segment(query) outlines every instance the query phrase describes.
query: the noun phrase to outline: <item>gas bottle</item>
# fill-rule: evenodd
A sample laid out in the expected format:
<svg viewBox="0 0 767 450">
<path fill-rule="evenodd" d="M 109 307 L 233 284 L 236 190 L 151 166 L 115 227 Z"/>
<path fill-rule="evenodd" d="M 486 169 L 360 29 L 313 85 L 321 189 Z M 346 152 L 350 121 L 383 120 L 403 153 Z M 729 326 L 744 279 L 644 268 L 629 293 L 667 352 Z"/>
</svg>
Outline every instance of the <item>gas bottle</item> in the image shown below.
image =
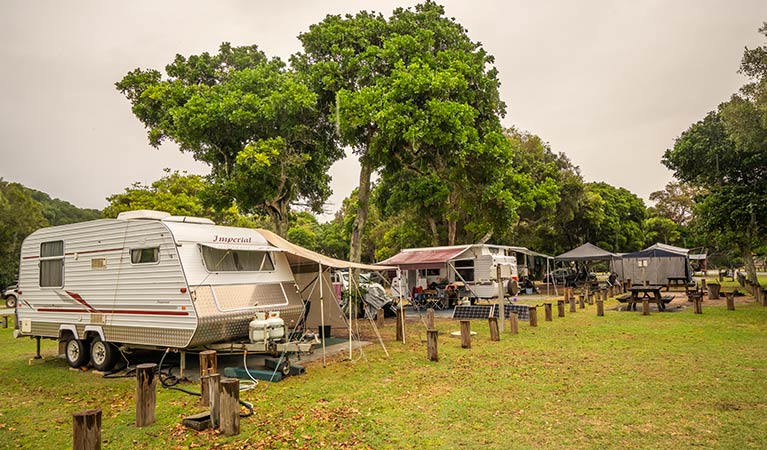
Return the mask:
<svg viewBox="0 0 767 450">
<path fill-rule="evenodd" d="M 270 312 L 269 317 L 266 321 L 268 326 L 270 339 L 279 339 L 285 336 L 284 320 L 279 317 L 279 312 Z"/>
<path fill-rule="evenodd" d="M 268 336 L 268 323 L 266 319 L 266 314 L 262 312 L 255 313 L 255 318 L 249 324 L 249 337 L 251 342 L 263 342 Z"/>
</svg>

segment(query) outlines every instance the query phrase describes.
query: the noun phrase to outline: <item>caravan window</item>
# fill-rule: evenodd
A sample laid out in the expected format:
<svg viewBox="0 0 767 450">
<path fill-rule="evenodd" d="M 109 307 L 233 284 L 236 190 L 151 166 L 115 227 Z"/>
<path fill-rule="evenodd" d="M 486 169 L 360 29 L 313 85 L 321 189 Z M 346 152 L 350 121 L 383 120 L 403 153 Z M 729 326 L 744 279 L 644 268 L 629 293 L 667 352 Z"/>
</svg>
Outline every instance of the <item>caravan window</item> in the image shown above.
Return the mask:
<svg viewBox="0 0 767 450">
<path fill-rule="evenodd" d="M 40 272 L 39 285 L 42 287 L 63 287 L 64 250 L 63 241 L 41 242 L 40 253 Z"/>
<path fill-rule="evenodd" d="M 205 246 L 201 246 L 203 258 L 206 267 L 209 272 L 236 271 L 269 271 L 274 270 L 274 265 L 268 252 L 262 251 L 221 249 Z"/>
<path fill-rule="evenodd" d="M 439 276 L 440 274 L 440 269 L 420 269 L 418 274 L 422 277 L 433 276 Z"/>
<path fill-rule="evenodd" d="M 458 260 L 454 262 L 454 266 L 458 274 L 462 277 L 463 281 L 468 282 L 474 282 L 474 260 Z"/>
<path fill-rule="evenodd" d="M 131 249 L 131 263 L 136 264 L 157 263 L 159 260 L 159 248 L 155 247 L 156 248 Z"/>
</svg>

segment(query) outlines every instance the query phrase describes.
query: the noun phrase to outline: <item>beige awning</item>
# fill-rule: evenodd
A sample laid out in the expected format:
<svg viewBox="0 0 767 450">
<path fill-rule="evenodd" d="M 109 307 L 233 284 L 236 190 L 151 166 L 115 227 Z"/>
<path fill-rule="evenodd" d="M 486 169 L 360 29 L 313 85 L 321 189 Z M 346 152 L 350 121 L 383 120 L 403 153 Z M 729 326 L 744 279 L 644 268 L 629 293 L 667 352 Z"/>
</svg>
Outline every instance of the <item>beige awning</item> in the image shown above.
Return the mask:
<svg viewBox="0 0 767 450">
<path fill-rule="evenodd" d="M 396 270 L 397 266 L 388 266 L 370 265 L 341 260 L 325 256 L 321 254 L 291 243 L 278 235 L 268 230 L 258 229 L 257 231 L 272 245 L 281 249 L 288 253 L 313 261 L 326 267 L 341 269 L 356 269 L 373 271 L 392 270 Z"/>
</svg>

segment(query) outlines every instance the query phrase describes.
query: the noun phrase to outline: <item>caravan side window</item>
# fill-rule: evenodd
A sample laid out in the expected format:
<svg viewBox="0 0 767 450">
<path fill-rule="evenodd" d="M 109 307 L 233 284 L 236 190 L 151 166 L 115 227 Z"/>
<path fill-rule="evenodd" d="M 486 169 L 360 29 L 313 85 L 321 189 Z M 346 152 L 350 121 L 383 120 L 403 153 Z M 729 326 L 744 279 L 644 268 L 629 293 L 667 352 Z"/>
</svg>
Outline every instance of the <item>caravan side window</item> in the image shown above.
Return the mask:
<svg viewBox="0 0 767 450">
<path fill-rule="evenodd" d="M 39 283 L 40 287 L 63 287 L 64 253 L 64 248 L 63 241 L 41 242 L 40 253 L 40 274 Z"/>
<path fill-rule="evenodd" d="M 474 260 L 457 260 L 454 264 L 456 270 L 461 277 L 467 282 L 473 282 L 475 277 L 474 270 Z"/>
<path fill-rule="evenodd" d="M 159 247 L 155 247 L 151 248 L 133 249 L 131 251 L 131 264 L 140 264 L 157 263 L 159 260 Z"/>
</svg>

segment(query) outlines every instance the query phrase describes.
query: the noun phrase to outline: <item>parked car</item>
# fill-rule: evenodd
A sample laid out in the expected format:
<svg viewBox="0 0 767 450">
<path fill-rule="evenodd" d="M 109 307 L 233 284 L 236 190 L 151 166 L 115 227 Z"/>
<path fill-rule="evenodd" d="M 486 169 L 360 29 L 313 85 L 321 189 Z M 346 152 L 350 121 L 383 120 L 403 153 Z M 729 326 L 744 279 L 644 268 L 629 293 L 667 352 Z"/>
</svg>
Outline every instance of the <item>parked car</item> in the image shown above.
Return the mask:
<svg viewBox="0 0 767 450">
<path fill-rule="evenodd" d="M 561 268 L 548 272 L 544 278 L 544 281 L 550 283 L 554 282 L 559 283 L 565 284 L 567 282 L 574 281 L 577 275 L 577 270 L 570 268 Z"/>
<path fill-rule="evenodd" d="M 3 292 L 2 296 L 5 301 L 5 306 L 8 308 L 15 308 L 18 302 L 19 294 L 17 285 L 11 285 L 6 288 Z"/>
</svg>

